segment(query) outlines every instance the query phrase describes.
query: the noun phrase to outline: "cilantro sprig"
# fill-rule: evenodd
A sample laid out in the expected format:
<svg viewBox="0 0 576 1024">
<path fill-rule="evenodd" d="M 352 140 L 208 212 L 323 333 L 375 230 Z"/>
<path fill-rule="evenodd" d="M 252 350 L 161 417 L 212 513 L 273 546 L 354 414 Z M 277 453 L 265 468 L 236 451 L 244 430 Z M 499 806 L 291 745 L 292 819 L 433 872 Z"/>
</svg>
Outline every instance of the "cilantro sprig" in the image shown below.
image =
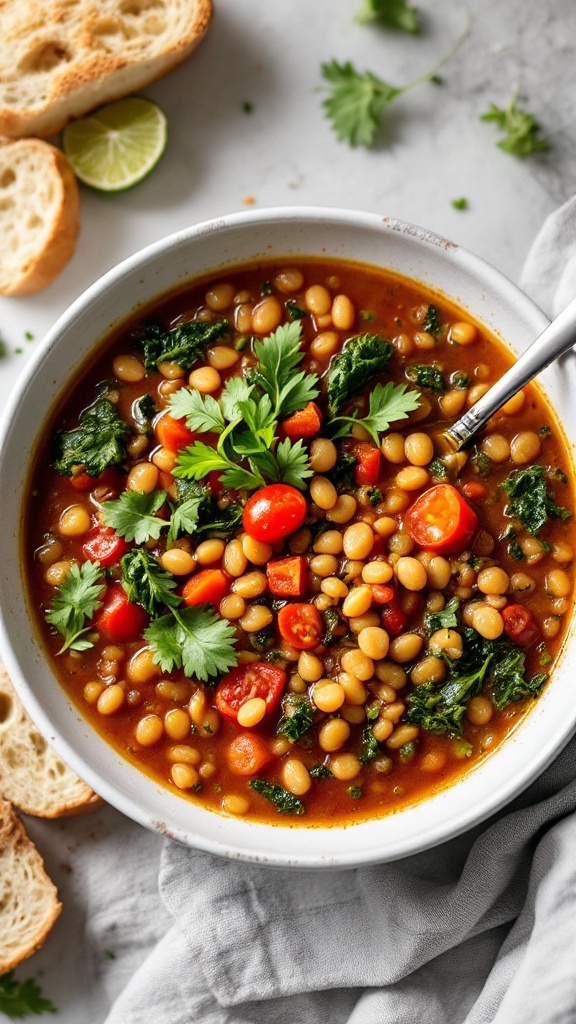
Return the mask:
<svg viewBox="0 0 576 1024">
<path fill-rule="evenodd" d="M 207 683 L 220 674 L 227 672 L 238 663 L 235 647 L 235 627 L 228 621 L 220 618 L 207 604 L 183 608 L 172 607 L 168 613 L 153 620 L 144 632 L 144 636 L 153 649 L 154 660 L 164 673 L 182 669 L 186 675 Z"/>
<path fill-rule="evenodd" d="M 32 1014 L 39 1015 L 46 1013 L 57 1013 L 56 1008 L 51 1001 L 43 996 L 41 989 L 34 979 L 30 978 L 23 981 L 16 981 L 13 970 L 0 975 L 0 1013 L 11 1019 L 18 1019 Z"/>
<path fill-rule="evenodd" d="M 418 8 L 412 6 L 405 0 L 363 0 L 363 5 L 355 18 L 360 24 L 375 23 L 385 27 L 405 31 L 412 34 L 419 34 L 420 29 Z"/>
<path fill-rule="evenodd" d="M 60 654 L 67 650 L 83 651 L 93 646 L 93 639 L 90 633 L 90 627 L 85 624 L 101 606 L 101 598 L 105 588 L 103 571 L 99 562 L 88 561 L 81 564 L 74 563 L 63 582 L 58 588 L 51 606 L 45 613 L 46 621 L 54 627 L 63 638 L 64 642 L 58 653 Z"/>
<path fill-rule="evenodd" d="M 199 439 L 180 453 L 172 474 L 180 479 L 200 481 L 213 472 L 218 473 L 223 486 L 238 490 L 255 490 L 270 482 L 284 482 L 303 490 L 307 479 L 312 475 L 307 453 L 300 439 L 293 443 L 288 437 L 279 443 L 277 436 L 280 420 L 303 408 L 319 394 L 318 381 L 316 374 L 307 374 L 299 368 L 305 354 L 301 347 L 302 329 L 298 320 L 279 327 L 273 334 L 253 345 L 257 361 L 248 379 L 230 378 L 218 400 L 189 389 L 180 389 L 170 399 L 170 414 L 177 418 L 184 418 L 190 430 L 200 432 L 210 431 L 219 434 L 215 449 Z"/>
<path fill-rule="evenodd" d="M 106 526 L 114 529 L 117 534 L 129 542 L 133 541 L 139 545 L 144 544 L 151 539 L 158 540 L 164 527 L 168 524 L 156 515 L 165 503 L 167 496 L 166 492 L 157 490 L 147 493 L 138 491 L 126 490 L 121 493 L 119 499 L 104 502 L 101 509 L 102 518 Z"/>
<path fill-rule="evenodd" d="M 420 393 L 416 391 L 407 391 L 407 385 L 402 384 L 398 385 L 389 382 L 384 385 L 378 383 L 369 396 L 368 412 L 362 418 L 357 412 L 350 416 L 336 416 L 329 422 L 329 431 L 333 439 L 341 438 L 349 435 L 354 425 L 361 425 L 369 434 L 377 446 L 380 442 L 379 435 L 388 429 L 391 423 L 407 418 L 409 414 L 420 406 Z"/>
<path fill-rule="evenodd" d="M 506 108 L 500 108 L 492 102 L 487 111 L 481 115 L 481 120 L 495 123 L 498 129 L 504 133 L 504 137 L 497 143 L 500 148 L 513 155 L 524 158 L 534 153 L 549 150 L 549 143 L 540 134 L 540 127 L 533 116 L 518 106 L 518 95 L 516 92 Z"/>
</svg>

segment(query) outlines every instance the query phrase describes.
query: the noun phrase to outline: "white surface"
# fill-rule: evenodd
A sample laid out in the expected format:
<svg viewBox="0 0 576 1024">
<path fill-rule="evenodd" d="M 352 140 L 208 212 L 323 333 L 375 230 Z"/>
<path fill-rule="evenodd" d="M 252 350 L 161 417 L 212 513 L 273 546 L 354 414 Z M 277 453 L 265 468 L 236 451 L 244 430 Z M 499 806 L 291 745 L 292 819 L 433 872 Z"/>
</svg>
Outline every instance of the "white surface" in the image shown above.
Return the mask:
<svg viewBox="0 0 576 1024">
<path fill-rule="evenodd" d="M 217 0 L 217 13 L 206 41 L 187 64 L 145 92 L 162 105 L 170 121 L 170 141 L 166 155 L 152 177 L 130 193 L 104 197 L 82 190 L 82 233 L 75 258 L 50 289 L 33 298 L 0 301 L 0 331 L 12 354 L 0 363 L 0 399 L 4 402 L 26 359 L 59 314 L 100 274 L 139 247 L 187 224 L 245 208 L 242 200 L 252 195 L 257 206 L 319 204 L 364 209 L 422 224 L 468 247 L 516 280 L 530 243 L 546 215 L 572 192 L 576 129 L 573 99 L 576 75 L 572 47 L 576 29 L 576 11 L 572 0 L 550 0 L 545 6 L 516 0 L 488 0 L 473 9 L 469 36 L 443 73 L 443 87 L 425 86 L 396 101 L 386 114 L 382 145 L 374 151 L 351 150 L 336 141 L 321 111 L 319 62 L 351 59 L 359 69 L 369 68 L 394 84 L 402 84 L 433 65 L 459 33 L 465 19 L 464 8 L 450 0 L 422 1 L 427 33 L 417 38 L 354 26 L 351 0 L 292 0 L 288 5 L 259 0 Z M 61 892 L 65 910 L 44 950 L 18 971 L 21 977 L 44 970 L 42 985 L 58 1007 L 60 1024 L 101 1024 L 110 1002 L 164 926 L 164 912 L 154 894 L 158 840 L 109 809 L 85 819 L 60 823 L 28 822 Z M 503 106 L 518 85 L 554 146 L 553 152 L 521 162 L 497 149 L 495 127 L 477 120 L 491 100 Z M 98 931 L 97 896 L 99 887 L 113 885 L 121 896 L 123 875 L 135 869 L 136 850 L 143 892 L 151 907 L 149 931 L 135 937 L 126 913 L 109 936 Z M 118 853 L 116 873 L 103 876 L 101 866 L 112 849 Z M 449 201 L 463 195 L 470 201 L 467 212 L 454 211 Z M 101 944 L 101 955 L 87 954 L 95 936 Z M 254 105 L 253 114 L 242 113 L 244 100 Z"/>
</svg>

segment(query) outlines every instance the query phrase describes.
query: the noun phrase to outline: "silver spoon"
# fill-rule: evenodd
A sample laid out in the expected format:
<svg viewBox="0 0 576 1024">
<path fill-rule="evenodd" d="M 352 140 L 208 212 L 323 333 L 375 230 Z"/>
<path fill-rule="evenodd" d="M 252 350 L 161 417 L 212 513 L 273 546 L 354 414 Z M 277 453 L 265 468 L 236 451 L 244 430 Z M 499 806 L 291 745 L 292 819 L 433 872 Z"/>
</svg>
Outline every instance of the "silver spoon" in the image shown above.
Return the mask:
<svg viewBox="0 0 576 1024">
<path fill-rule="evenodd" d="M 576 344 L 576 297 L 549 325 L 505 374 L 467 411 L 450 427 L 445 430 L 443 435 L 453 451 L 460 451 L 486 424 L 491 417 L 516 393 L 539 373 Z"/>
</svg>

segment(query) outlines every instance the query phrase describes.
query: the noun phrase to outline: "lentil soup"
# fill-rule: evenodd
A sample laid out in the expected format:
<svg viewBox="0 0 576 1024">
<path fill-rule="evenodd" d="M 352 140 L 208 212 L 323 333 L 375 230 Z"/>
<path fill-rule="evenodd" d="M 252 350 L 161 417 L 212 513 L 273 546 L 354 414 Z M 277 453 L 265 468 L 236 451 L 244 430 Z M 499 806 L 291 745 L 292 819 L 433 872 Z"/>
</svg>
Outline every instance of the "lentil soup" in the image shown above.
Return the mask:
<svg viewBox="0 0 576 1024">
<path fill-rule="evenodd" d="M 441 432 L 481 396 L 512 362 L 502 343 L 447 300 L 414 282 L 369 266 L 308 259 L 240 268 L 166 299 L 108 341 L 59 408 L 32 474 L 25 536 L 30 594 L 54 669 L 72 702 L 113 747 L 160 783 L 218 812 L 282 824 L 329 825 L 382 816 L 455 782 L 503 741 L 539 697 L 559 651 L 573 607 L 573 474 L 555 415 L 537 387 L 530 385 L 510 400 L 467 453 L 450 453 Z"/>
</svg>

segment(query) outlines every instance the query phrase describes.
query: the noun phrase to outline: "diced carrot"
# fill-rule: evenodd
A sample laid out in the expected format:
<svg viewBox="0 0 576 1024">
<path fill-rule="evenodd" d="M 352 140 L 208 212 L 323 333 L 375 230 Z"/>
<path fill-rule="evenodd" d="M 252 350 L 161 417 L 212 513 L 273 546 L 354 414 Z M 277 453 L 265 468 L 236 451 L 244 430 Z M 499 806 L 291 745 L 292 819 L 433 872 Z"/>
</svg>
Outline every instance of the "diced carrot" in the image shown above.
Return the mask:
<svg viewBox="0 0 576 1024">
<path fill-rule="evenodd" d="M 354 475 L 357 484 L 372 486 L 378 483 L 380 475 L 381 454 L 379 448 L 374 445 L 367 442 L 358 442 L 352 449 L 354 455 L 358 461 L 354 468 Z"/>
<path fill-rule="evenodd" d="M 188 579 L 182 590 L 182 597 L 186 606 L 193 606 L 208 603 L 214 606 L 218 606 L 223 597 L 228 593 L 230 580 L 229 576 L 223 571 L 219 569 L 205 569 Z"/>
<path fill-rule="evenodd" d="M 284 597 L 301 597 L 305 595 L 308 589 L 308 565 L 306 559 L 302 556 L 291 556 L 272 560 L 267 564 L 266 571 L 270 592 L 275 596 Z"/>
<path fill-rule="evenodd" d="M 264 766 L 273 760 L 273 756 L 264 740 L 256 734 L 246 732 L 237 736 L 230 744 L 227 751 L 227 758 L 229 769 L 234 775 L 249 776 L 257 774 Z"/>
<path fill-rule="evenodd" d="M 317 404 L 311 401 L 303 408 L 282 421 L 281 428 L 286 437 L 293 441 L 312 437 L 320 431 L 322 424 L 322 414 Z"/>
<path fill-rule="evenodd" d="M 157 421 L 154 429 L 159 442 L 164 447 L 174 452 L 191 445 L 196 438 L 196 434 L 190 430 L 187 426 L 184 418 L 177 419 L 173 417 L 168 413 L 164 413 Z"/>
</svg>

